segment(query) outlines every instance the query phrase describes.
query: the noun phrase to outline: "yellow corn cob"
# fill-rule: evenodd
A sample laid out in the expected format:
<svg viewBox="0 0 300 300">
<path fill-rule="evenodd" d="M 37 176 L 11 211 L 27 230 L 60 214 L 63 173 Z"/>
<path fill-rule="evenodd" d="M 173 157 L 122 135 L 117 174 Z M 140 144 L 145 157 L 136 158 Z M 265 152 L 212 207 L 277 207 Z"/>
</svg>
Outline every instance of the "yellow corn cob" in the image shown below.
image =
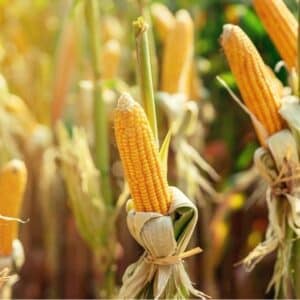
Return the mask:
<svg viewBox="0 0 300 300">
<path fill-rule="evenodd" d="M 167 180 L 164 175 L 159 157 L 158 149 L 145 113 L 140 105 L 132 99 L 130 95 L 125 93 L 119 98 L 117 107 L 115 111 L 114 120 L 115 134 L 118 147 L 125 172 L 126 178 L 128 182 L 135 207 L 137 211 L 152 212 L 158 212 L 162 214 L 167 214 L 171 200 L 168 190 Z"/>
<path fill-rule="evenodd" d="M 237 26 L 229 24 L 225 25 L 221 39 L 221 43 L 227 57 L 231 69 L 235 77 L 244 101 L 248 108 L 264 126 L 269 136 L 283 128 L 283 121 L 278 112 L 278 110 L 280 103 L 280 95 L 278 94 L 276 89 L 273 89 L 274 81 L 257 50 L 246 34 Z M 264 143 L 264 142 L 258 132 L 259 137 L 261 142 Z"/>
<path fill-rule="evenodd" d="M 169 33 L 166 40 L 163 56 L 161 90 L 170 93 L 184 93 L 188 98 L 190 91 L 190 77 L 193 59 L 194 33 L 194 27 L 193 22 L 189 14 L 186 10 L 181 10 L 177 12 L 175 24 L 173 28 Z"/>
<path fill-rule="evenodd" d="M 295 68 L 297 63 L 297 36 L 298 24 L 296 19 L 290 11 L 282 0 L 254 0 L 253 3 L 255 9 L 257 13 L 264 25 L 270 37 L 278 50 L 278 51 L 289 69 Z"/>
<path fill-rule="evenodd" d="M 112 79 L 116 77 L 118 72 L 118 69 L 120 61 L 121 51 L 119 42 L 116 40 L 109 40 L 104 44 L 102 54 L 102 61 L 103 67 L 102 71 L 103 79 Z"/>
<path fill-rule="evenodd" d="M 151 12 L 155 28 L 158 33 L 159 36 L 163 43 L 165 43 L 167 36 L 172 28 L 174 27 L 175 23 L 175 18 L 172 14 L 168 7 L 160 3 L 154 3 L 151 7 Z"/>
<path fill-rule="evenodd" d="M 12 160 L 3 167 L 0 172 L 0 214 L 6 217 L 18 218 L 20 211 L 23 197 L 27 180 L 27 171 L 25 165 L 22 161 L 16 160 Z M 8 256 L 12 254 L 12 244 L 13 240 L 17 238 L 18 232 L 18 221 L 9 221 L 0 219 L 0 256 Z"/>
</svg>

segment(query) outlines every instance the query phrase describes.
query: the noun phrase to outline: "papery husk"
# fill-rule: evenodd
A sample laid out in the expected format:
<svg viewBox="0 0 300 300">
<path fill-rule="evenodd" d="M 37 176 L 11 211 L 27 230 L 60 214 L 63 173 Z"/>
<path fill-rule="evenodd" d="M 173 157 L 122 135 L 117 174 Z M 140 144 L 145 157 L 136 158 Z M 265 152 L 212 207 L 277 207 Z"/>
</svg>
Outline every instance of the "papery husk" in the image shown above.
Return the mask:
<svg viewBox="0 0 300 300">
<path fill-rule="evenodd" d="M 294 135 L 296 139 L 298 145 L 300 145 L 300 111 L 299 98 L 292 96 L 288 96 L 283 98 L 281 106 L 279 112 L 284 119 L 285 119 Z"/>
<path fill-rule="evenodd" d="M 197 222 L 198 216 L 197 210 L 193 203 L 178 189 L 174 187 L 170 187 L 170 191 L 173 199 L 168 215 L 162 215 L 159 213 L 150 213 L 129 211 L 127 218 L 128 227 L 130 232 L 135 239 L 145 250 L 145 251 L 138 261 L 128 267 L 123 277 L 123 284 L 119 293 L 119 297 L 123 299 L 136 298 L 141 299 L 149 297 L 156 299 L 182 299 L 187 298 L 190 294 L 203 299 L 209 297 L 194 288 L 184 268 L 183 260 L 179 260 L 175 262 L 168 262 L 164 264 L 160 264 L 156 259 L 169 261 L 177 255 L 184 253 L 188 245 Z M 179 216 L 179 219 L 173 220 Z"/>
<path fill-rule="evenodd" d="M 269 223 L 264 241 L 256 246 L 243 261 L 248 271 L 251 270 L 268 254 L 277 250 L 277 258 L 273 275 L 269 284 L 268 289 L 274 286 L 276 295 L 278 295 L 282 279 L 289 277 L 289 264 L 292 246 L 292 237 L 288 237 L 290 228 L 296 234 L 296 238 L 299 238 L 300 228 L 299 190 L 300 186 L 299 181 L 299 165 L 298 146 L 295 139 L 290 130 L 286 129 L 271 135 L 267 140 L 267 148 L 259 148 L 255 154 L 255 163 L 261 176 L 266 179 L 269 183 L 266 195 Z"/>
<path fill-rule="evenodd" d="M 20 279 L 17 273 L 23 265 L 25 260 L 23 247 L 21 243 L 17 238 L 13 242 L 13 251 L 11 256 L 4 256 L 0 257 L 0 299 L 11 299 L 12 293 L 12 288 L 15 283 Z"/>
<path fill-rule="evenodd" d="M 59 146 L 58 156 L 61 164 L 62 173 L 67 189 L 70 201 L 70 205 L 74 215 L 78 229 L 81 235 L 87 242 L 91 248 L 98 248 L 104 242 L 105 234 L 108 229 L 106 222 L 106 212 L 100 190 L 99 177 L 99 173 L 94 164 L 89 150 L 87 138 L 84 130 L 76 127 L 73 131 L 73 137 L 69 137 L 67 131 L 60 122 L 57 127 Z"/>
<path fill-rule="evenodd" d="M 7 265 L 8 261 L 6 257 L 1 257 L 0 260 L 0 299 L 11 299 L 12 288 L 14 284 L 18 281 L 18 275 L 16 274 L 11 274 L 11 258 L 9 264 L 8 263 Z"/>
<path fill-rule="evenodd" d="M 212 199 L 217 200 L 219 196 L 208 179 L 203 175 L 203 171 L 208 174 L 209 177 L 215 181 L 219 180 L 219 176 L 216 172 L 205 160 L 193 146 L 188 142 L 188 138 L 195 136 L 196 132 L 198 134 L 201 125 L 198 120 L 199 110 L 197 104 L 193 101 L 187 101 L 187 100 L 184 94 L 171 94 L 160 92 L 158 95 L 158 101 L 167 115 L 169 124 L 172 129 L 172 147 L 175 151 L 175 157 L 177 169 L 177 173 L 180 177 L 178 180 L 181 189 L 186 193 L 188 197 L 194 201 L 197 199 L 200 201 L 203 199 L 202 194 L 204 192 L 209 195 Z"/>
</svg>

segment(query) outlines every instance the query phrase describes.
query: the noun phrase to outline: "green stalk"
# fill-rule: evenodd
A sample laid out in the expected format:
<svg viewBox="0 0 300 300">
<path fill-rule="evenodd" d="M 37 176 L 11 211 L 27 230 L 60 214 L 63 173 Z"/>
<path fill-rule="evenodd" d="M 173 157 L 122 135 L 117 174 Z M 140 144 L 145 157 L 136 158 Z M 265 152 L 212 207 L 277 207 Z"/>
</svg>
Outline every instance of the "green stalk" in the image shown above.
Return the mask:
<svg viewBox="0 0 300 300">
<path fill-rule="evenodd" d="M 149 122 L 157 144 L 159 144 L 158 135 L 157 125 L 155 104 L 153 86 L 151 65 L 149 45 L 147 32 L 148 26 L 143 17 L 139 17 L 133 24 L 135 30 L 136 40 L 137 64 L 137 77 L 139 82 L 142 101 L 143 106 L 147 115 Z"/>
<path fill-rule="evenodd" d="M 107 217 L 111 218 L 113 209 L 112 196 L 109 172 L 109 165 L 110 161 L 109 152 L 108 122 L 105 104 L 102 94 L 101 69 L 100 66 L 100 49 L 99 36 L 98 34 L 100 29 L 99 18 L 99 11 L 98 0 L 86 0 L 85 3 L 86 23 L 88 28 L 88 38 L 90 50 L 92 68 L 94 77 L 94 108 L 93 115 L 95 138 L 95 149 L 96 155 L 95 162 L 96 166 L 100 173 L 101 177 L 101 188 L 103 199 L 106 205 L 107 211 Z M 103 285 L 105 294 L 104 297 L 109 298 L 113 297 L 115 289 L 115 277 L 114 254 L 115 247 L 114 238 L 106 234 L 103 238 L 105 242 L 103 253 L 107 256 L 104 262 L 101 261 L 104 275 L 104 281 Z"/>
<path fill-rule="evenodd" d="M 100 50 L 99 37 L 98 33 L 100 29 L 99 18 L 99 9 L 97 0 L 86 0 L 85 4 L 86 12 L 86 21 L 88 29 L 88 34 L 92 66 L 94 78 L 94 113 L 93 117 L 95 136 L 96 168 L 100 171 L 101 177 L 101 191 L 102 191 L 104 200 L 107 206 L 112 206 L 112 197 L 110 185 L 109 168 L 109 144 L 107 123 L 108 123 L 104 100 L 102 96 L 101 70 L 100 65 Z"/>
<path fill-rule="evenodd" d="M 157 91 L 158 87 L 158 61 L 156 53 L 155 41 L 154 37 L 153 28 L 150 12 L 149 5 L 149 0 L 138 0 L 138 2 L 140 10 L 140 16 L 141 14 L 149 26 L 148 30 L 149 48 L 151 63 L 152 76 L 154 91 Z"/>
<path fill-rule="evenodd" d="M 296 299 L 300 299 L 300 240 L 298 239 L 294 241 L 293 246 L 293 261 L 292 259 L 293 267 L 293 282 L 294 292 L 294 296 Z"/>
</svg>

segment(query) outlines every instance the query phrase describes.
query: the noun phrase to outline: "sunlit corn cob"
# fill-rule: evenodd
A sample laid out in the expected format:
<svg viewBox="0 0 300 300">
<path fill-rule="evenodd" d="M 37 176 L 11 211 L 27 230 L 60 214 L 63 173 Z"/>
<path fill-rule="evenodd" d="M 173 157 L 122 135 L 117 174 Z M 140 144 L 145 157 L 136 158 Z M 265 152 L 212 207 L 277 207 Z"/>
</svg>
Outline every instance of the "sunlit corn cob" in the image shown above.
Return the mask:
<svg viewBox="0 0 300 300">
<path fill-rule="evenodd" d="M 154 3 L 151 7 L 151 12 L 155 28 L 158 33 L 159 36 L 163 43 L 165 43 L 168 34 L 175 24 L 175 18 L 171 12 L 168 8 L 168 7 L 160 3 Z"/>
<path fill-rule="evenodd" d="M 115 111 L 114 120 L 115 134 L 118 147 L 125 172 L 126 178 L 128 182 L 136 211 L 153 212 L 158 212 L 163 214 L 167 214 L 171 200 L 168 190 L 167 180 L 164 175 L 165 174 L 160 163 L 158 148 L 153 136 L 147 117 L 141 106 L 131 98 L 132 97 L 125 93 L 119 98 L 117 107 Z"/>
<path fill-rule="evenodd" d="M 254 0 L 253 3 L 255 9 L 257 13 L 264 25 L 270 37 L 274 43 L 280 54 L 289 69 L 295 68 L 297 63 L 297 34 L 298 26 L 297 21 L 293 14 L 289 10 L 285 4 L 283 0 Z"/>
<path fill-rule="evenodd" d="M 280 104 L 280 95 L 278 94 L 276 89 L 273 89 L 274 79 L 270 74 L 256 48 L 246 34 L 237 26 L 228 24 L 224 26 L 221 42 L 231 69 L 235 77 L 244 101 L 248 108 L 264 126 L 269 136 L 283 128 L 283 121 L 278 112 Z M 264 143 L 259 132 L 258 132 L 261 142 Z"/>
<path fill-rule="evenodd" d="M 117 76 L 121 53 L 120 45 L 118 41 L 113 39 L 108 41 L 103 45 L 102 56 L 102 62 L 103 66 L 102 71 L 103 79 L 112 79 L 116 77 Z"/>
<path fill-rule="evenodd" d="M 190 89 L 190 77 L 193 59 L 194 43 L 194 27 L 193 22 L 189 14 L 186 10 L 181 10 L 177 12 L 175 24 L 172 30 L 168 34 L 165 45 L 162 64 L 162 71 L 161 90 L 170 93 L 183 93 L 188 96 Z"/>
<path fill-rule="evenodd" d="M 27 180 L 27 171 L 25 165 L 22 161 L 16 160 L 12 160 L 3 167 L 0 172 L 0 215 L 7 217 L 18 218 L 20 211 Z M 14 220 L 4 220 L 0 218 L 0 256 L 8 256 L 12 254 L 12 246 L 13 240 L 17 238 L 18 232 L 18 222 Z"/>
</svg>

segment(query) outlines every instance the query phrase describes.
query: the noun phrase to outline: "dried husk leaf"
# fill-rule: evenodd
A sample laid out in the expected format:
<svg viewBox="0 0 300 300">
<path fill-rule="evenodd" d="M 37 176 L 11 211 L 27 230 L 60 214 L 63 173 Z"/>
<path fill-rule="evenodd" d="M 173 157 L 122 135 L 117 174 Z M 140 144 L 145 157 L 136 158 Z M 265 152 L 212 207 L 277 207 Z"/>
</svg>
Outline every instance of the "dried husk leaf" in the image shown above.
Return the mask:
<svg viewBox="0 0 300 300">
<path fill-rule="evenodd" d="M 213 168 L 204 160 L 196 149 L 187 141 L 188 137 L 193 136 L 196 134 L 199 125 L 198 118 L 199 110 L 197 104 L 193 101 L 186 101 L 184 94 L 170 94 L 161 92 L 157 95 L 159 103 L 166 114 L 170 125 L 169 126 L 172 130 L 173 137 L 172 142 L 172 147 L 175 151 L 175 155 L 177 170 L 179 176 L 178 181 L 180 185 L 179 187 L 186 193 L 189 198 L 193 200 L 197 199 L 202 200 L 202 191 L 208 194 L 214 199 L 218 199 L 218 195 L 209 181 L 202 173 L 202 171 L 206 172 L 210 178 L 216 181 L 219 179 L 219 176 Z"/>
<path fill-rule="evenodd" d="M 0 299 L 11 299 L 12 289 L 13 285 L 20 279 L 17 273 L 23 265 L 25 260 L 23 247 L 21 243 L 17 238 L 13 242 L 13 251 L 11 256 L 4 256 L 0 257 Z"/>
<path fill-rule="evenodd" d="M 300 114 L 300 110 L 299 99 L 295 97 L 291 96 L 283 98 L 283 100 L 279 112 L 284 119 L 285 119 L 293 133 L 296 139 L 298 145 L 300 145 L 300 117 L 299 119 Z"/>
<path fill-rule="evenodd" d="M 103 242 L 105 231 L 107 227 L 105 215 L 106 213 L 100 191 L 99 178 L 99 174 L 94 164 L 88 147 L 88 143 L 86 135 L 84 131 L 78 128 L 73 129 L 73 138 L 69 137 L 67 131 L 60 123 L 57 128 L 59 143 L 58 157 L 61 163 L 62 174 L 66 185 L 70 200 L 70 205 L 75 217 L 76 223 L 80 233 L 92 248 L 99 247 Z"/>
<path fill-rule="evenodd" d="M 123 277 L 123 284 L 118 297 L 125 299 L 134 298 L 143 298 L 151 296 L 155 299 L 176 298 L 186 298 L 190 293 L 197 297 L 204 298 L 207 296 L 194 288 L 184 268 L 182 260 L 164 264 L 157 264 L 149 259 L 150 256 L 154 261 L 157 259 L 168 259 L 185 252 L 197 222 L 198 215 L 197 210 L 193 203 L 178 189 L 174 187 L 169 187 L 173 197 L 173 201 L 169 210 L 169 215 L 165 216 L 158 213 L 150 213 L 130 211 L 127 217 L 128 227 L 132 235 L 141 246 L 146 250 L 137 262 L 128 267 Z M 185 222 L 180 222 L 183 217 Z M 189 218 L 185 218 L 187 213 Z M 181 216 L 177 221 L 178 215 Z"/>
<path fill-rule="evenodd" d="M 297 238 L 299 238 L 300 229 L 299 224 L 300 224 L 299 171 L 299 166 L 298 146 L 295 139 L 290 130 L 286 129 L 276 133 L 268 138 L 266 143 L 267 147 L 258 149 L 255 154 L 255 163 L 262 177 L 266 178 L 269 182 L 266 197 L 269 215 L 269 223 L 266 234 L 265 240 L 256 247 L 243 261 L 248 270 L 252 270 L 258 262 L 271 252 L 277 249 L 277 258 L 272 278 L 269 284 L 268 289 L 274 286 L 276 295 L 278 294 L 282 278 L 288 276 L 289 272 L 288 266 L 290 259 L 292 244 L 292 240 L 289 236 L 289 231 L 288 227 L 295 233 Z M 288 200 L 289 205 L 284 207 L 286 203 L 284 200 Z"/>
</svg>

